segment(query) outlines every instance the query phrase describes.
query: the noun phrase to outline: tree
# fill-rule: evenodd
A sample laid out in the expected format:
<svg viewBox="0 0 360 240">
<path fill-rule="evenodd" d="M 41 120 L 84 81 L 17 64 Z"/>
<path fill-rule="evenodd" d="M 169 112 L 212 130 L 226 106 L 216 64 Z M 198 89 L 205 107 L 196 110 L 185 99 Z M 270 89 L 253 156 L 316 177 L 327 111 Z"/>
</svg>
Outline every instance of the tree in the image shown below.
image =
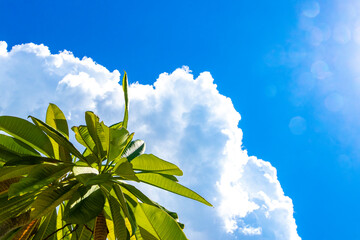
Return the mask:
<svg viewBox="0 0 360 240">
<path fill-rule="evenodd" d="M 125 72 L 122 82 L 125 100 L 125 108 L 123 121 L 108 127 L 92 112 L 85 112 L 86 125 L 72 127 L 76 140 L 86 148 L 81 154 L 69 140 L 69 131 L 66 119 L 62 111 L 55 104 L 50 104 L 47 110 L 45 122 L 29 115 L 33 123 L 23 119 L 11 116 L 0 116 L 0 129 L 7 134 L 0 134 L 0 239 L 11 239 L 56 240 L 54 239 L 88 240 L 117 239 L 122 240 L 187 239 L 182 230 L 185 226 L 179 222 L 177 213 L 168 210 L 152 200 L 128 182 L 132 181 L 145 183 L 193 199 L 210 206 L 212 205 L 195 192 L 179 184 L 176 177 L 184 174 L 177 166 L 150 154 L 144 154 L 145 144 L 143 140 L 133 140 L 134 133 L 127 131 L 128 113 L 127 76 Z"/>
</svg>

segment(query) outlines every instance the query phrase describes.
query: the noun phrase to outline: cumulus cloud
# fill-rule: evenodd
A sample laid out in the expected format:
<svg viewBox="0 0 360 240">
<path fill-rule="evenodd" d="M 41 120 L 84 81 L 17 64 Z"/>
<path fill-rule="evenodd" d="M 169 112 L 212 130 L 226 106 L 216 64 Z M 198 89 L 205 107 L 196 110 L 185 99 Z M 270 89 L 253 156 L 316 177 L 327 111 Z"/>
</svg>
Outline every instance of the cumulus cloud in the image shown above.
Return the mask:
<svg viewBox="0 0 360 240">
<path fill-rule="evenodd" d="M 293 205 L 291 199 L 286 197 L 277 178 L 276 170 L 270 163 L 249 155 L 242 147 L 242 131 L 237 127 L 241 116 L 235 109 L 230 99 L 220 94 L 209 72 L 204 72 L 194 79 L 188 68 L 180 68 L 171 73 L 162 73 L 153 85 L 131 84 L 129 88 L 130 106 L 129 129 L 136 132 L 136 136 L 147 141 L 148 151 L 176 163 L 184 170 L 185 176 L 180 181 L 208 198 L 214 204 L 215 210 L 174 195 L 162 192 L 154 192 L 148 193 L 170 208 L 180 212 L 180 220 L 185 222 L 190 239 L 231 239 L 240 236 L 244 239 L 264 239 L 295 240 L 299 239 L 293 214 Z M 6 42 L 0 42 L 0 114 L 13 115 L 24 117 L 30 114 L 42 117 L 49 102 L 56 103 L 64 112 L 72 125 L 83 123 L 83 111 L 93 110 L 108 124 L 120 121 L 123 113 L 123 93 L 119 85 L 120 73 L 116 70 L 111 72 L 89 58 L 77 59 L 71 52 L 65 51 L 53 55 L 45 45 L 26 44 L 15 46 L 8 52 Z"/>
</svg>

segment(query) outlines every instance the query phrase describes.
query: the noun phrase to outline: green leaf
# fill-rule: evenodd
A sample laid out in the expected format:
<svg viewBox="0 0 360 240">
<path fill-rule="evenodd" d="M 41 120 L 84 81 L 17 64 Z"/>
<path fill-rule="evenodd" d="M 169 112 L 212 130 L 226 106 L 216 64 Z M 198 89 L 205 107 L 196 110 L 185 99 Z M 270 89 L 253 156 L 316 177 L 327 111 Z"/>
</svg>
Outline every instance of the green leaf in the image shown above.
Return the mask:
<svg viewBox="0 0 360 240">
<path fill-rule="evenodd" d="M 126 204 L 128 207 L 130 218 L 126 218 L 126 220 L 130 223 L 131 231 L 130 235 L 133 236 L 136 232 L 138 229 L 138 225 L 136 221 L 135 214 L 134 216 L 135 207 L 130 204 L 129 203 L 128 201 Z"/>
<path fill-rule="evenodd" d="M 56 229 L 56 220 L 57 216 L 56 209 L 55 209 L 47 215 L 44 220 L 40 225 L 39 228 L 36 233 L 32 240 L 42 240 L 46 238 L 46 239 L 50 240 L 54 240 L 56 236 L 55 234 L 48 238 L 47 237 L 51 235 Z"/>
<path fill-rule="evenodd" d="M 0 149 L 0 161 L 1 165 L 5 164 L 5 162 L 15 159 L 19 158 L 20 156 L 9 151 L 5 150 L 1 148 Z"/>
<path fill-rule="evenodd" d="M 122 125 L 124 128 L 127 128 L 128 122 L 128 111 L 129 107 L 128 92 L 128 83 L 127 74 L 128 73 L 124 72 L 123 80 L 122 81 L 122 85 L 124 94 L 125 104 L 124 116 L 123 120 Z"/>
<path fill-rule="evenodd" d="M 94 141 L 90 135 L 89 131 L 87 127 L 82 125 L 78 127 L 72 127 L 73 132 L 74 130 L 76 140 L 81 144 L 88 149 L 93 153 L 97 155 L 98 154 L 97 149 L 95 146 L 95 142 Z"/>
<path fill-rule="evenodd" d="M 8 196 L 6 196 L 0 197 L 0 223 L 8 219 L 18 215 L 23 212 L 24 212 L 29 209 L 35 198 L 35 194 L 34 193 L 30 193 L 22 196 L 15 197 L 8 199 Z"/>
<path fill-rule="evenodd" d="M 156 237 L 149 232 L 144 228 L 140 226 L 139 225 L 139 229 L 136 236 L 138 240 L 139 239 L 153 240 L 157 240 L 160 238 Z"/>
<path fill-rule="evenodd" d="M 115 196 L 116 198 L 119 202 L 121 207 L 122 208 L 125 215 L 129 220 L 132 227 L 132 229 L 136 228 L 136 224 L 135 221 L 130 214 L 130 212 L 127 203 L 125 199 L 125 197 L 121 189 L 118 185 L 113 185 L 113 188 L 111 192 L 110 192 L 114 198 Z"/>
<path fill-rule="evenodd" d="M 147 173 L 138 173 L 136 175 L 140 181 L 149 184 L 163 189 L 177 194 L 185 197 L 190 198 L 205 204 L 209 206 L 213 206 L 211 204 L 198 194 L 195 192 L 183 186 L 178 183 L 171 180 L 159 174 Z"/>
<path fill-rule="evenodd" d="M 19 166 L 4 167 L 0 168 L 0 181 L 1 181 L 12 178 L 21 176 L 26 175 L 31 172 L 31 171 L 34 166 L 22 165 L 17 165 Z"/>
<path fill-rule="evenodd" d="M 63 239 L 64 239 L 65 233 L 65 229 L 62 227 L 65 226 L 65 222 L 63 220 L 64 204 L 60 204 L 59 209 L 58 207 L 58 212 L 56 222 L 56 229 L 62 229 L 58 231 L 57 230 L 56 235 L 58 240 Z"/>
<path fill-rule="evenodd" d="M 0 239 L 2 240 L 13 240 L 15 235 L 22 229 L 19 228 L 17 228 L 7 233 Z"/>
<path fill-rule="evenodd" d="M 186 240 L 187 239 L 185 235 L 175 220 L 164 211 L 156 207 L 143 203 L 141 203 L 136 206 L 135 212 L 138 225 L 146 231 L 146 232 L 140 230 L 142 236 L 146 234 L 146 235 L 150 234 L 157 239 L 163 240 L 172 239 L 182 240 L 182 239 Z"/>
<path fill-rule="evenodd" d="M 89 186 L 97 184 L 102 184 L 111 183 L 113 180 L 113 176 L 109 173 L 103 173 L 98 175 L 92 176 L 91 176 L 86 180 L 84 184 L 85 186 Z"/>
<path fill-rule="evenodd" d="M 119 129 L 123 127 L 123 122 L 118 122 L 120 123 L 116 123 L 110 126 L 110 128 L 115 129 Z"/>
<path fill-rule="evenodd" d="M 92 220 L 85 224 L 79 224 L 76 230 L 73 234 L 72 239 L 81 240 L 89 240 L 92 238 L 93 232 L 92 234 L 92 230 L 94 227 L 94 220 Z"/>
<path fill-rule="evenodd" d="M 9 116 L 0 116 L 0 130 L 5 132 L 22 141 L 28 145 L 44 154 L 49 157 L 54 157 L 54 153 L 51 142 L 47 135 L 43 132 L 38 127 L 27 121 L 23 119 L 15 117 Z"/>
<path fill-rule="evenodd" d="M 74 166 L 73 168 L 73 172 L 77 180 L 79 181 L 85 185 L 87 185 L 87 182 L 94 177 L 98 176 L 99 172 L 96 168 L 85 166 Z"/>
<path fill-rule="evenodd" d="M 178 216 L 176 212 L 173 212 L 168 210 L 164 207 L 148 198 L 148 197 L 135 187 L 135 186 L 124 183 L 119 182 L 119 185 L 127 190 L 137 198 L 143 202 L 148 204 L 159 208 L 163 210 L 176 220 L 178 220 Z"/>
<path fill-rule="evenodd" d="M 50 126 L 62 133 L 68 140 L 69 138 L 69 131 L 67 121 L 65 116 L 61 110 L 54 104 L 50 103 L 46 114 L 46 123 Z"/>
<path fill-rule="evenodd" d="M 175 165 L 169 162 L 163 160 L 151 154 L 142 154 L 131 161 L 134 170 L 138 170 L 164 174 L 182 176 L 183 172 Z"/>
<path fill-rule="evenodd" d="M 135 174 L 134 169 L 133 171 L 132 165 L 131 163 L 127 161 L 122 161 L 124 162 L 119 162 L 115 165 L 114 170 L 115 173 L 121 177 L 128 180 L 139 181 Z"/>
<path fill-rule="evenodd" d="M 87 111 L 85 114 L 85 119 L 88 131 L 95 144 L 96 149 L 96 153 L 98 154 L 99 159 L 101 159 L 105 156 L 106 152 L 105 153 L 106 148 L 104 149 L 102 144 L 105 144 L 106 140 L 105 133 L 104 133 L 100 124 L 98 116 L 96 116 L 93 112 Z"/>
<path fill-rule="evenodd" d="M 22 156 L 25 155 L 40 156 L 40 154 L 35 150 L 31 147 L 23 142 L 17 139 L 6 135 L 0 134 L 0 148 L 15 154 L 18 155 Z"/>
<path fill-rule="evenodd" d="M 64 213 L 64 218 L 66 222 L 70 223 L 79 224 L 83 224 L 93 219 L 100 214 L 104 207 L 105 199 L 103 194 L 99 186 L 95 185 L 89 187 L 85 187 L 85 186 L 78 188 L 78 191 L 74 193 L 72 198 L 68 202 L 65 208 Z"/>
<path fill-rule="evenodd" d="M 117 239 L 126 239 L 128 234 L 126 228 L 125 221 L 121 214 L 121 208 L 119 203 L 117 199 L 111 195 L 108 195 L 108 199 L 111 212 L 111 217 L 114 225 L 114 229 L 113 230 Z"/>
<path fill-rule="evenodd" d="M 125 147 L 128 142 L 129 136 L 132 138 L 133 135 L 129 135 L 129 133 L 125 128 L 115 129 L 108 128 L 109 132 L 109 146 L 108 157 L 109 161 L 112 161 L 119 156 L 123 152 Z"/>
<path fill-rule="evenodd" d="M 41 164 L 42 165 L 35 166 L 32 170 L 27 177 L 23 178 L 17 183 L 12 184 L 9 190 L 9 197 L 20 196 L 24 194 L 38 190 L 48 185 L 63 175 L 70 170 L 70 167 L 63 165 Z"/>
<path fill-rule="evenodd" d="M 125 221 L 127 226 L 128 225 L 130 226 L 126 227 L 134 233 L 137 228 L 136 220 L 132 210 L 132 206 L 131 204 L 129 205 L 127 201 L 125 199 L 126 195 L 124 195 L 119 185 L 117 184 L 116 184 L 112 186 L 112 190 L 110 191 L 110 195 L 116 199 L 120 205 L 121 209 L 122 209 L 125 217 L 126 217 Z M 134 207 L 135 206 L 137 205 L 137 200 L 138 199 L 130 197 L 133 199 L 130 199 Z"/>
<path fill-rule="evenodd" d="M 77 181 L 72 181 L 74 182 L 64 183 L 59 186 L 53 186 L 41 192 L 34 202 L 32 209 L 31 216 L 34 220 L 34 218 L 38 218 L 47 214 L 57 207 L 58 206 L 63 202 L 71 198 L 74 193 L 80 185 L 75 182 Z"/>
<path fill-rule="evenodd" d="M 142 140 L 134 140 L 136 141 L 132 141 L 126 148 L 123 154 L 122 153 L 122 157 L 127 158 L 130 163 L 133 159 L 142 154 L 145 152 L 145 142 Z"/>
<path fill-rule="evenodd" d="M 79 151 L 75 148 L 71 142 L 59 132 L 55 129 L 38 119 L 34 117 L 30 116 L 30 117 L 37 126 L 38 126 L 45 132 L 56 142 L 60 145 L 62 146 L 71 153 L 78 158 L 83 160 L 86 161 L 86 160 Z"/>
<path fill-rule="evenodd" d="M 55 164 L 58 163 L 62 163 L 62 162 L 56 159 L 43 157 L 39 156 L 26 156 L 20 157 L 20 156 L 16 158 L 10 160 L 5 163 L 5 166 L 9 166 L 28 165 L 35 165 L 43 163 L 51 163 Z"/>
<path fill-rule="evenodd" d="M 128 190 L 131 193 L 137 198 L 143 202 L 151 205 L 155 205 L 155 203 L 139 190 L 134 186 L 132 185 L 121 182 L 119 182 L 119 185 L 124 188 Z"/>
<path fill-rule="evenodd" d="M 54 104 L 50 103 L 46 114 L 46 124 L 53 128 L 62 134 L 68 141 L 69 137 L 69 131 L 67 122 L 65 117 L 62 111 Z M 69 162 L 71 161 L 71 157 L 69 151 L 61 145 L 58 144 L 55 140 L 51 138 L 50 140 L 51 140 L 53 147 L 56 160 L 57 159 L 61 159 L 64 161 Z"/>
</svg>

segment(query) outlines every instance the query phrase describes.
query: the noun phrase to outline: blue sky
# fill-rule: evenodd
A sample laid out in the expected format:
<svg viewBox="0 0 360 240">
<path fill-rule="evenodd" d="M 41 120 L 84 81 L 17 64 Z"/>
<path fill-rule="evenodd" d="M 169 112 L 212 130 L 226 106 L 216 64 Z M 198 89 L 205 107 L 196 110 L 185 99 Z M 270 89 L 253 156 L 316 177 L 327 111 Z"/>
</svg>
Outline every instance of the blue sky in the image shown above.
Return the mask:
<svg viewBox="0 0 360 240">
<path fill-rule="evenodd" d="M 360 90 L 360 4 L 354 0 L 306 1 L 158 1 L 86 1 L 0 1 L 0 52 L 0 114 L 25 115 L 29 113 L 43 114 L 48 101 L 56 101 L 74 122 L 83 119 L 75 114 L 87 109 L 95 110 L 108 121 L 115 121 L 116 116 L 110 111 L 122 108 L 121 98 L 117 99 L 114 84 L 125 69 L 133 86 L 133 127 L 137 135 L 146 139 L 149 149 L 168 160 L 177 162 L 189 175 L 184 175 L 183 182 L 214 202 L 215 209 L 209 209 L 189 202 L 167 203 L 184 214 L 190 239 L 242 239 L 315 239 L 359 239 L 359 216 L 360 151 L 360 108 L 358 104 Z M 224 223 L 229 219 L 237 222 L 237 227 L 227 233 Z M 158 146 L 165 142 L 177 150 L 174 154 Z M 165 125 L 155 124 L 154 131 L 146 132 L 146 125 L 166 121 Z M 74 99 L 80 107 L 74 107 L 70 99 Z M 11 50 L 13 46 L 29 43 L 36 44 L 19 46 Z M 184 125 L 176 131 L 180 119 Z M 280 207 L 273 203 L 277 201 L 284 203 Z M 140 111 L 144 103 L 149 109 Z M 267 202 L 264 195 L 275 201 Z M 65 50 L 73 53 L 57 54 Z M 202 167 L 210 173 L 199 171 Z M 67 99 L 61 95 L 67 91 Z M 151 103 L 159 107 L 151 109 Z M 80 60 L 85 56 L 92 59 Z"/>
</svg>

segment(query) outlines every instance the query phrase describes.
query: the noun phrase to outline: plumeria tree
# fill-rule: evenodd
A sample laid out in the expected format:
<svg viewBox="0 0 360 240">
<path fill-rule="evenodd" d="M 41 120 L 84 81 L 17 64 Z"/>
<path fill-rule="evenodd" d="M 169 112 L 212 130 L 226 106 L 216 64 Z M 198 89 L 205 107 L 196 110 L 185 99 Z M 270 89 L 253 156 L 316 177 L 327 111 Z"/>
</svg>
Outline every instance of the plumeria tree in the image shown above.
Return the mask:
<svg viewBox="0 0 360 240">
<path fill-rule="evenodd" d="M 85 112 L 85 125 L 72 127 L 76 140 L 86 149 L 81 153 L 69 140 L 69 131 L 66 119 L 62 111 L 55 104 L 50 104 L 47 110 L 45 122 L 29 115 L 32 122 L 12 116 L 0 116 L 0 130 L 6 134 L 0 134 L 0 238 L 5 240 L 9 239 L 58 240 L 103 240 L 107 239 L 132 240 L 176 240 L 187 239 L 183 231 L 184 225 L 178 221 L 178 215 L 155 202 L 130 183 L 133 181 L 147 184 L 193 199 L 210 206 L 212 205 L 198 194 L 178 183 L 177 176 L 184 174 L 177 166 L 150 154 L 144 154 L 146 144 L 141 140 L 134 140 L 134 134 L 127 131 L 128 111 L 127 77 L 125 72 L 122 83 L 125 100 L 124 120 L 111 126 L 107 126 L 92 112 Z"/>
</svg>

